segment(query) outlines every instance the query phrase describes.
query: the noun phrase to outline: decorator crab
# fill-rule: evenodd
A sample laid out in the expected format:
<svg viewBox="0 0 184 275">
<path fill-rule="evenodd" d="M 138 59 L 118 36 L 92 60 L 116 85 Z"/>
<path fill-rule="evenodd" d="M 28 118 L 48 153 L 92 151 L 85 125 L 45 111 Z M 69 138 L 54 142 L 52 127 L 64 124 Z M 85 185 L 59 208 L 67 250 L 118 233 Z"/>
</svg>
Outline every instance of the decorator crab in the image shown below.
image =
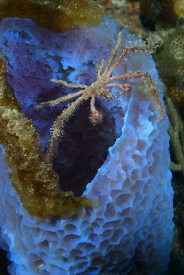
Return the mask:
<svg viewBox="0 0 184 275">
<path fill-rule="evenodd" d="M 110 99 L 115 98 L 115 95 L 110 92 L 109 88 L 113 87 L 117 87 L 121 89 L 122 93 L 130 93 L 131 89 L 132 88 L 130 84 L 126 84 L 120 83 L 125 80 L 130 79 L 145 78 L 147 86 L 160 114 L 162 120 L 164 117 L 164 111 L 160 100 L 156 90 L 154 88 L 152 79 L 150 74 L 146 72 L 138 72 L 115 75 L 113 76 L 113 72 L 121 62 L 128 53 L 138 51 L 142 51 L 147 52 L 152 51 L 155 47 L 152 45 L 143 45 L 139 46 L 137 45 L 126 47 L 119 53 L 116 58 L 117 52 L 120 48 L 122 39 L 122 31 L 118 35 L 117 43 L 111 53 L 107 62 L 104 67 L 105 60 L 103 58 L 97 66 L 97 77 L 96 81 L 89 86 L 81 84 L 77 84 L 67 83 L 66 81 L 60 80 L 51 79 L 51 82 L 58 83 L 70 88 L 80 88 L 81 90 L 77 92 L 61 97 L 55 100 L 44 102 L 34 107 L 35 109 L 39 109 L 45 106 L 54 106 L 64 101 L 70 100 L 76 98 L 71 104 L 70 103 L 57 118 L 54 123 L 51 130 L 51 136 L 50 143 L 48 149 L 47 155 L 47 159 L 50 163 L 55 152 L 55 151 L 59 136 L 63 134 L 63 130 L 65 121 L 73 114 L 77 106 L 78 106 L 84 101 L 90 99 L 90 106 L 91 112 L 90 117 L 91 121 L 94 125 L 99 124 L 102 120 L 103 116 L 101 112 L 95 108 L 95 99 L 98 98 Z M 121 81 L 118 83 L 117 80 Z"/>
</svg>

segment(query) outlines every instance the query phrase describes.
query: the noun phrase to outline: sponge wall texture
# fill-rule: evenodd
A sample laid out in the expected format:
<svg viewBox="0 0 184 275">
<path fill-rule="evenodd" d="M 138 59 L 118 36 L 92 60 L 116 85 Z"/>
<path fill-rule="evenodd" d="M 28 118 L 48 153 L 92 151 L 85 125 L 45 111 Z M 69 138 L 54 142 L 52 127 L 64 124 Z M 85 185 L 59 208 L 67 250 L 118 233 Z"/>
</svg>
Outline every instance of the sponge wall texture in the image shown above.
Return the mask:
<svg viewBox="0 0 184 275">
<path fill-rule="evenodd" d="M 31 217 L 23 207 L 18 194 L 12 186 L 9 176 L 11 171 L 4 156 L 5 150 L 1 145 L 0 150 L 0 207 L 1 211 L 0 222 L 1 231 L 0 242 L 1 246 L 9 251 L 9 257 L 13 263 L 8 268 L 10 275 L 54 275 L 95 275 L 162 274 L 168 267 L 173 235 L 173 191 L 171 185 L 170 159 L 169 152 L 168 120 L 167 116 L 161 121 L 157 107 L 151 96 L 144 79 L 125 80 L 132 86 L 131 94 L 122 94 L 116 89 L 111 90 L 117 97 L 110 101 L 103 100 L 99 101 L 100 106 L 106 110 L 114 126 L 115 140 L 112 146 L 108 148 L 107 157 L 91 181 L 87 183 L 86 187 L 82 194 L 91 199 L 99 199 L 98 208 L 89 207 L 85 208 L 82 213 L 63 220 L 57 217 L 50 217 L 45 221 L 35 217 Z M 13 19 L 7 19 L 1 23 L 1 39 L 0 48 L 10 64 L 8 70 L 9 75 L 8 80 L 15 92 L 16 97 L 22 104 L 24 113 L 33 119 L 33 123 L 40 133 L 41 143 L 44 149 L 49 138 L 48 130 L 58 112 L 61 112 L 61 107 L 52 113 L 50 109 L 46 114 L 42 109 L 38 117 L 31 108 L 40 101 L 47 101 L 51 96 L 49 92 L 56 85 L 49 82 L 50 78 L 64 79 L 72 82 L 90 84 L 95 80 L 96 72 L 96 66 L 103 57 L 106 61 L 115 44 L 119 30 L 115 22 L 105 17 L 101 27 L 84 30 L 76 30 L 61 34 L 56 34 L 40 28 L 29 20 Z M 152 76 L 162 102 L 163 90 L 150 53 L 135 52 L 126 56 L 121 64 L 114 73 L 123 74 L 129 72 L 146 71 Z M 123 29 L 122 47 L 143 43 Z M 57 88 L 54 93 L 55 97 L 67 93 L 67 88 Z M 94 135 L 91 141 L 96 139 Z"/>
</svg>

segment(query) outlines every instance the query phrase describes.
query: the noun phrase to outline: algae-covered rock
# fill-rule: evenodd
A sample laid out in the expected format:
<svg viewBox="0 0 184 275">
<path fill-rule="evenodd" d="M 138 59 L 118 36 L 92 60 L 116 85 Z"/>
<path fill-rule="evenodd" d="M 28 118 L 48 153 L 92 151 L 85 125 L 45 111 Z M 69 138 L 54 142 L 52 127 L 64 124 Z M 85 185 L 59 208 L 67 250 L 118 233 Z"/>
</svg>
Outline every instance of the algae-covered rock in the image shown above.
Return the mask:
<svg viewBox="0 0 184 275">
<path fill-rule="evenodd" d="M 78 27 L 86 28 L 87 27 L 94 27 L 99 25 L 101 21 L 102 16 L 104 12 L 104 8 L 95 1 L 87 0 L 70 0 L 72 1 L 64 0 L 54 0 L 50 1 L 38 0 L 18 0 L 14 1 L 10 0 L 0 0 L 0 6 L 1 14 L 0 18 L 3 19 L 10 17 L 27 18 L 31 19 L 40 26 L 51 30 L 57 32 L 66 31 Z"/>
<path fill-rule="evenodd" d="M 6 150 L 6 155 L 11 171 L 11 178 L 13 186 L 19 194 L 24 207 L 28 211 L 31 216 L 36 216 L 41 217 L 44 219 L 49 215 L 61 216 L 63 219 L 76 213 L 80 213 L 80 209 L 85 206 L 91 205 L 95 205 L 95 202 L 93 203 L 84 196 L 80 198 L 74 196 L 72 192 L 64 192 L 59 190 L 58 183 L 58 177 L 52 168 L 52 165 L 46 161 L 44 154 L 39 141 L 39 137 L 31 120 L 27 119 L 21 111 L 21 107 L 14 97 L 12 89 L 6 82 L 6 69 L 7 65 L 1 54 L 0 59 L 0 144 L 3 144 Z"/>
</svg>

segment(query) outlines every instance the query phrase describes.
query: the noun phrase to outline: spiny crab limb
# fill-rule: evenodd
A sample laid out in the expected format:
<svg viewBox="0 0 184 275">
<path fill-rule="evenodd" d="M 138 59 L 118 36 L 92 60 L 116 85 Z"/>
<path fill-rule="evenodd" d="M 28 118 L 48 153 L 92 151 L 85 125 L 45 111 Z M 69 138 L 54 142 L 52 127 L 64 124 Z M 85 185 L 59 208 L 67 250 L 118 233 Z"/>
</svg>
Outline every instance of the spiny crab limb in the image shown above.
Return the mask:
<svg viewBox="0 0 184 275">
<path fill-rule="evenodd" d="M 164 110 L 163 109 L 162 104 L 160 100 L 157 92 L 153 87 L 153 82 L 151 77 L 149 73 L 145 72 L 137 72 L 133 73 L 129 73 L 122 75 L 113 76 L 109 79 L 114 80 L 122 80 L 134 78 L 145 78 L 147 81 L 147 85 L 153 99 L 154 100 L 160 114 L 161 118 L 161 120 L 163 120 L 165 116 Z"/>
<path fill-rule="evenodd" d="M 118 35 L 117 43 L 116 43 L 115 47 L 112 51 L 110 55 L 106 65 L 102 74 L 102 76 L 109 75 L 108 72 L 109 69 L 114 59 L 117 52 L 117 51 L 121 45 L 122 37 L 122 32 L 119 32 Z"/>
<path fill-rule="evenodd" d="M 147 83 L 148 88 L 153 99 L 156 105 L 162 119 L 164 118 L 165 114 L 160 100 L 156 90 L 154 89 L 153 82 L 151 76 L 146 72 L 141 72 L 129 73 L 111 76 L 113 72 L 122 61 L 127 54 L 132 52 L 139 51 L 148 52 L 156 48 L 152 45 L 134 46 L 127 47 L 122 50 L 116 58 L 117 53 L 120 49 L 122 38 L 122 31 L 118 35 L 117 43 L 111 53 L 107 62 L 104 67 L 105 61 L 103 58 L 97 66 L 97 79 L 89 86 L 82 84 L 78 84 L 68 83 L 63 80 L 59 80 L 51 79 L 51 82 L 61 84 L 66 87 L 74 89 L 77 88 L 81 89 L 80 91 L 61 97 L 57 99 L 42 103 L 34 107 L 35 109 L 39 109 L 45 106 L 54 106 L 62 102 L 78 97 L 75 101 L 74 101 L 66 108 L 62 112 L 55 121 L 52 130 L 50 143 L 48 149 L 47 155 L 47 159 L 50 163 L 55 152 L 59 136 L 63 134 L 64 123 L 74 112 L 77 106 L 79 106 L 82 102 L 91 98 L 90 103 L 91 114 L 90 117 L 92 123 L 97 124 L 101 122 L 103 117 L 102 113 L 96 109 L 95 104 L 95 98 L 98 97 L 98 98 L 111 99 L 117 97 L 106 88 L 118 87 L 121 91 L 121 93 L 130 93 L 132 88 L 133 87 L 129 84 L 114 82 L 115 81 L 121 81 L 129 79 L 145 78 Z"/>
<path fill-rule="evenodd" d="M 60 103 L 71 99 L 78 96 L 83 94 L 83 91 L 81 91 L 71 94 L 69 94 L 65 96 L 58 98 L 58 99 L 45 102 L 42 103 L 38 105 L 34 106 L 34 109 L 38 109 L 37 110 L 45 106 L 55 106 Z"/>
<path fill-rule="evenodd" d="M 127 54 L 131 52 L 140 51 L 149 52 L 154 50 L 155 48 L 155 46 L 153 45 L 147 45 L 143 46 L 134 46 L 126 47 L 122 52 L 116 59 L 114 62 L 114 63 L 105 74 L 107 78 L 111 76 L 113 72 L 121 62 Z M 104 73 L 101 75 L 104 76 Z"/>
<path fill-rule="evenodd" d="M 116 59 L 115 58 L 116 54 L 121 45 L 122 39 L 122 32 L 119 32 L 117 42 L 115 47 L 112 51 L 110 55 L 106 65 L 103 72 L 102 71 L 102 76 L 106 76 L 107 77 L 111 76 L 113 72 L 116 68 L 121 62 L 126 55 L 131 52 L 139 51 L 143 51 L 148 52 L 155 50 L 155 45 L 148 45 L 138 46 L 136 45 L 128 47 L 125 47 L 118 57 Z M 104 59 L 103 62 L 101 61 L 104 65 Z M 116 60 L 113 62 L 114 59 Z M 100 73 L 102 70 L 101 68 Z M 113 63 L 113 65 L 111 64 Z"/>
<path fill-rule="evenodd" d="M 120 93 L 127 93 L 128 91 L 128 93 L 132 90 L 132 86 L 129 84 L 114 83 L 110 83 L 105 86 L 110 87 L 117 87 L 121 89 L 123 91 Z"/>
<path fill-rule="evenodd" d="M 87 85 L 81 84 L 75 84 L 69 83 L 63 80 L 50 79 L 51 82 L 54 83 L 58 84 L 62 84 L 67 87 L 72 88 L 79 88 L 83 89 L 84 87 L 84 89 L 88 87 Z"/>
<path fill-rule="evenodd" d="M 95 96 L 92 96 L 91 99 L 90 103 L 91 111 L 90 119 L 92 123 L 93 124 L 95 125 L 101 123 L 102 121 L 103 116 L 101 112 L 96 109 L 95 104 Z"/>
<path fill-rule="evenodd" d="M 101 76 L 101 73 L 103 69 L 105 61 L 103 58 L 99 64 L 97 64 L 96 68 L 97 66 L 97 78 L 98 80 Z"/>
<path fill-rule="evenodd" d="M 78 99 L 71 104 L 59 115 L 55 121 L 53 126 L 52 127 L 52 133 L 49 146 L 48 147 L 46 158 L 48 162 L 51 162 L 53 156 L 55 152 L 57 146 L 58 138 L 61 136 L 59 135 L 63 135 L 64 122 L 70 117 L 75 110 L 77 106 L 79 106 L 82 101 L 84 100 L 83 96 L 80 96 Z"/>
</svg>

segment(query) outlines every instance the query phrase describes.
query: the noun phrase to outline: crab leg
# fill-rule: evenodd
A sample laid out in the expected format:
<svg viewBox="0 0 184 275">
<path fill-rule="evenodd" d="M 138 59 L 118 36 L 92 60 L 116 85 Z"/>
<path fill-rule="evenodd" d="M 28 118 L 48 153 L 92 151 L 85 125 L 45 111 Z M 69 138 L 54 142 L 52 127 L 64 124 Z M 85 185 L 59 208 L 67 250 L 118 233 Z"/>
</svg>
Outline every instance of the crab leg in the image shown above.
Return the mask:
<svg viewBox="0 0 184 275">
<path fill-rule="evenodd" d="M 119 32 L 117 42 L 115 47 L 111 53 L 108 60 L 107 65 L 106 65 L 102 74 L 102 76 L 105 76 L 109 69 L 112 63 L 117 51 L 121 44 L 122 38 L 122 32 Z"/>
<path fill-rule="evenodd" d="M 59 136 L 61 135 L 59 134 L 63 135 L 63 129 L 65 120 L 69 118 L 74 112 L 76 108 L 84 99 L 83 95 L 82 97 L 81 95 L 77 100 L 71 103 L 57 118 L 52 127 L 50 143 L 49 145 L 47 154 L 46 158 L 50 163 L 54 154 Z"/>
<path fill-rule="evenodd" d="M 161 101 L 160 100 L 156 90 L 153 88 L 153 84 L 152 79 L 149 73 L 145 72 L 136 72 L 134 73 L 129 73 L 122 75 L 113 76 L 108 79 L 111 80 L 118 80 L 122 79 L 124 80 L 128 78 L 145 78 L 147 81 L 148 89 L 150 90 L 152 97 L 156 104 L 159 112 L 161 116 L 161 119 L 164 119 L 165 116 Z"/>
<path fill-rule="evenodd" d="M 138 46 L 126 47 L 122 52 L 117 58 L 114 63 L 109 70 L 106 75 L 108 76 L 106 77 L 110 77 L 111 76 L 113 72 L 116 68 L 121 62 L 128 53 L 138 51 L 144 51 L 146 52 L 151 51 L 156 48 L 155 47 L 154 45 L 147 45 L 143 46 Z"/>
</svg>

